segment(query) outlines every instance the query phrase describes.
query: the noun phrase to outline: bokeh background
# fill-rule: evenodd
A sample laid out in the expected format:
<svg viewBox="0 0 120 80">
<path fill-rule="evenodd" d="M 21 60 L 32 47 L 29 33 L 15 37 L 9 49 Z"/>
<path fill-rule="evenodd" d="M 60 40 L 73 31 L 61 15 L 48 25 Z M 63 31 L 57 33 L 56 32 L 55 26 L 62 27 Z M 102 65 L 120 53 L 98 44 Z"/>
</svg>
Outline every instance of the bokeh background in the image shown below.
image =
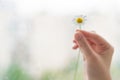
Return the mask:
<svg viewBox="0 0 120 80">
<path fill-rule="evenodd" d="M 75 51 L 71 49 L 73 44 L 72 42 L 74 33 L 77 26 L 75 25 L 73 20 L 76 16 L 83 15 L 87 16 L 87 20 L 85 24 L 82 28 L 83 29 L 89 31 L 94 31 L 102 36 L 115 47 L 115 55 L 114 53 L 111 69 L 111 73 L 113 80 L 119 80 L 120 68 L 120 13 L 120 0 L 0 0 L 0 80 L 73 80 L 74 75 L 76 67 L 76 62 L 77 58 L 78 50 Z M 79 67 L 78 71 L 77 80 L 83 80 L 83 66 L 82 57 L 80 57 L 79 63 Z"/>
</svg>

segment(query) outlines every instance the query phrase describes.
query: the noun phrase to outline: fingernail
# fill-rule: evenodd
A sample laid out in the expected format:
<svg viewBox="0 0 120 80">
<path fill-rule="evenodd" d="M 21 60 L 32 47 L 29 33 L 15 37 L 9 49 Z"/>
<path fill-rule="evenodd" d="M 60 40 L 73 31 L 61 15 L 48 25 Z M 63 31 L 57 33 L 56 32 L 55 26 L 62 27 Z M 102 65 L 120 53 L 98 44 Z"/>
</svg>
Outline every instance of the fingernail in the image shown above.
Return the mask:
<svg viewBox="0 0 120 80">
<path fill-rule="evenodd" d="M 82 34 L 80 32 L 75 34 L 75 39 L 77 40 L 81 40 L 82 36 Z"/>
</svg>

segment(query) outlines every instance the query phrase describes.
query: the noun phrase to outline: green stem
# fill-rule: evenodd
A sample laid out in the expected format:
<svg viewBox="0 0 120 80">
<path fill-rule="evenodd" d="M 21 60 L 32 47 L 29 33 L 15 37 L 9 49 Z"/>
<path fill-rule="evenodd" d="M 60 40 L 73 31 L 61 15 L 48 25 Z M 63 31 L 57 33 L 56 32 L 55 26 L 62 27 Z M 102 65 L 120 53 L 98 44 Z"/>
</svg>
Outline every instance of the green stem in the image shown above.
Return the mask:
<svg viewBox="0 0 120 80">
<path fill-rule="evenodd" d="M 74 80 L 78 79 L 77 78 L 77 73 L 79 64 L 80 52 L 80 48 L 79 50 L 77 59 L 75 72 L 74 76 Z M 80 24 L 79 29 L 82 29 L 82 26 Z"/>
<path fill-rule="evenodd" d="M 82 29 L 82 26 L 80 24 L 79 29 Z"/>
<path fill-rule="evenodd" d="M 75 72 L 74 76 L 74 80 L 78 79 L 77 78 L 77 74 L 79 63 L 80 54 L 80 50 L 79 50 L 77 59 Z"/>
</svg>

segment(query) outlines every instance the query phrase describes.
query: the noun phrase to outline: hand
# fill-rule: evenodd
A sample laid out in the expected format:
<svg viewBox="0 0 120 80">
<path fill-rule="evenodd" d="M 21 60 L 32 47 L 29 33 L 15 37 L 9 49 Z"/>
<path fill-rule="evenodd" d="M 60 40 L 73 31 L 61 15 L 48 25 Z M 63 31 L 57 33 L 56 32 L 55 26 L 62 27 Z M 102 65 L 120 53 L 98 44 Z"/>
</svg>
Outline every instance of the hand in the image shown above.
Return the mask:
<svg viewBox="0 0 120 80">
<path fill-rule="evenodd" d="M 111 80 L 110 71 L 110 66 L 112 58 L 112 57 L 114 50 L 112 46 L 105 40 L 102 37 L 95 33 L 85 31 L 81 30 L 76 30 L 76 32 L 74 36 L 74 40 L 72 41 L 76 44 L 73 47 L 73 49 L 75 49 L 79 48 L 81 51 L 83 55 L 84 59 L 85 75 L 85 77 L 86 75 L 85 80 Z"/>
</svg>

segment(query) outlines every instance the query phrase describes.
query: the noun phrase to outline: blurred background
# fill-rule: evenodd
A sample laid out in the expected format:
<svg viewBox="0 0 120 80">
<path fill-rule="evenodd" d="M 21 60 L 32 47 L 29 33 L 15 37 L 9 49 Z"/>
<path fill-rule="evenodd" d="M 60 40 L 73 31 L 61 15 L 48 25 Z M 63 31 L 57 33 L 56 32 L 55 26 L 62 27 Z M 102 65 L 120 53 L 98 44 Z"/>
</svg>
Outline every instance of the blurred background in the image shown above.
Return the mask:
<svg viewBox="0 0 120 80">
<path fill-rule="evenodd" d="M 74 75 L 76 67 L 76 62 L 77 58 L 78 50 L 76 51 L 72 50 L 72 46 L 73 44 L 72 42 L 74 33 L 77 26 L 75 25 L 73 20 L 76 16 L 83 15 L 87 16 L 87 20 L 85 24 L 82 28 L 83 29 L 89 31 L 95 31 L 102 36 L 115 47 L 115 53 L 113 57 L 112 67 L 111 68 L 111 72 L 113 80 L 119 80 L 119 76 L 120 72 L 119 70 L 120 66 L 120 30 L 119 32 L 120 26 L 120 0 L 0 0 L 0 80 L 73 80 Z M 83 66 L 82 57 L 80 57 L 79 63 L 79 67 L 78 71 L 77 80 L 83 80 Z"/>
</svg>

